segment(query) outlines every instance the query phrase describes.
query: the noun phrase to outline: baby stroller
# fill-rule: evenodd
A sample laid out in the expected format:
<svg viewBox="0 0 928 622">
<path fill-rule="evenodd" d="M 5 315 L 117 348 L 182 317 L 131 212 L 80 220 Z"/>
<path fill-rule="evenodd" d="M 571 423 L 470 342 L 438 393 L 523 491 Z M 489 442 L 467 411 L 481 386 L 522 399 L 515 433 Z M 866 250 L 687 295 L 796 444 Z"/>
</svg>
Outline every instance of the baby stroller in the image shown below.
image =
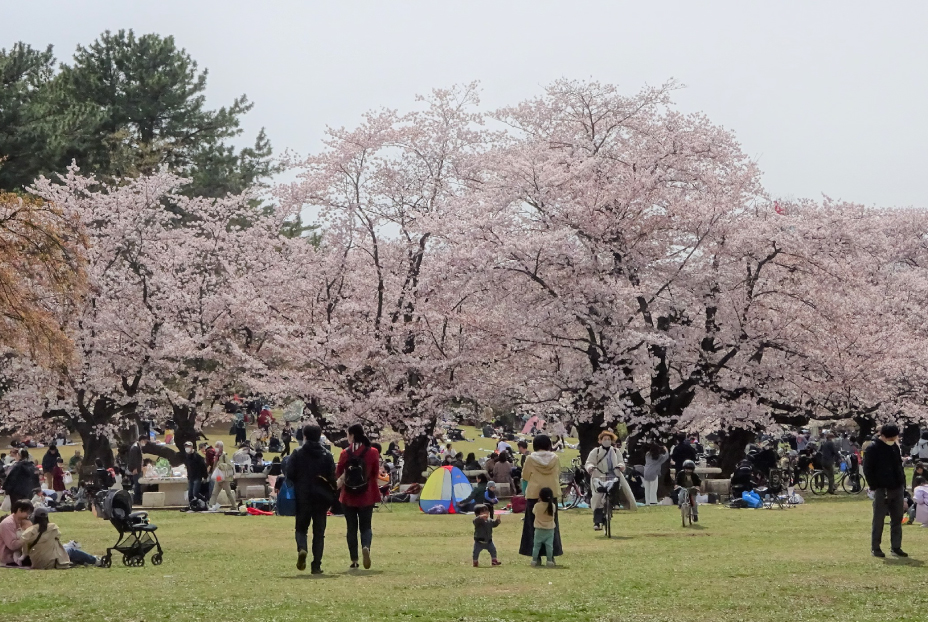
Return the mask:
<svg viewBox="0 0 928 622">
<path fill-rule="evenodd" d="M 125 490 L 105 490 L 98 494 L 97 505 L 102 511 L 102 517 L 110 521 L 120 535 L 115 546 L 107 549 L 107 553 L 101 560 L 101 567 L 111 567 L 113 550 L 123 554 L 123 565 L 133 567 L 144 566 L 146 553 L 157 547 L 157 552 L 150 558 L 153 565 L 161 565 L 163 558 L 163 552 L 155 532 L 158 527 L 149 523 L 147 512 L 132 512 L 132 498 Z"/>
</svg>

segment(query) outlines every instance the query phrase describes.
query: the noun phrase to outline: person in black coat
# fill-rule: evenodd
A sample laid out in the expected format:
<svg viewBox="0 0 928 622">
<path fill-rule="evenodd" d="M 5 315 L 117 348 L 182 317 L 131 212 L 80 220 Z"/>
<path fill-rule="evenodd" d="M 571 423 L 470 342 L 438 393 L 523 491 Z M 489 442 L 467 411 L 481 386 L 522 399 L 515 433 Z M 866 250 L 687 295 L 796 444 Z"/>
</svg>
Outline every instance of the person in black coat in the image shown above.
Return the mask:
<svg viewBox="0 0 928 622">
<path fill-rule="evenodd" d="M 138 439 L 129 449 L 126 467 L 133 491 L 133 503 L 138 506 L 142 501 L 141 487 L 139 481 L 142 474 L 143 456 L 143 449 L 149 439 L 147 436 L 142 435 Z"/>
<path fill-rule="evenodd" d="M 56 446 L 53 443 L 48 449 L 42 459 L 42 471 L 46 481 L 46 488 L 53 489 L 53 473 L 60 455 Z"/>
<path fill-rule="evenodd" d="M 670 457 L 674 464 L 675 471 L 679 472 L 683 470 L 683 463 L 688 460 L 696 461 L 697 457 L 695 449 L 689 443 L 685 436 L 673 450 Z"/>
<path fill-rule="evenodd" d="M 27 450 L 24 448 L 19 450 L 19 461 L 14 464 L 7 475 L 4 485 L 5 492 L 9 495 L 11 503 L 16 503 L 16 501 L 23 499 L 27 500 L 31 499 L 33 492 L 36 488 L 40 488 L 40 480 L 37 468 L 31 460 Z"/>
<path fill-rule="evenodd" d="M 313 531 L 311 573 L 322 574 L 321 564 L 324 548 L 324 536 L 326 527 L 327 513 L 335 499 L 336 482 L 335 477 L 335 463 L 332 455 L 320 445 L 322 429 L 314 424 L 303 427 L 304 445 L 295 451 L 289 456 L 284 473 L 293 486 L 296 502 L 295 537 L 298 550 L 297 570 L 304 570 L 307 553 L 307 533 L 311 524 Z"/>
<path fill-rule="evenodd" d="M 871 444 L 865 452 L 863 465 L 865 478 L 874 494 L 871 539 L 871 551 L 873 556 L 882 558 L 886 556 L 881 549 L 881 542 L 885 517 L 889 513 L 890 519 L 891 553 L 897 557 L 905 557 L 909 556 L 901 550 L 902 532 L 902 520 L 904 512 L 904 501 L 905 477 L 899 443 L 899 428 L 893 424 L 886 424 L 881 427 L 879 439 Z"/>
<path fill-rule="evenodd" d="M 204 456 L 197 452 L 194 445 L 190 440 L 185 443 L 185 464 L 187 472 L 188 486 L 188 504 L 201 496 L 201 488 L 208 475 L 208 470 Z"/>
</svg>

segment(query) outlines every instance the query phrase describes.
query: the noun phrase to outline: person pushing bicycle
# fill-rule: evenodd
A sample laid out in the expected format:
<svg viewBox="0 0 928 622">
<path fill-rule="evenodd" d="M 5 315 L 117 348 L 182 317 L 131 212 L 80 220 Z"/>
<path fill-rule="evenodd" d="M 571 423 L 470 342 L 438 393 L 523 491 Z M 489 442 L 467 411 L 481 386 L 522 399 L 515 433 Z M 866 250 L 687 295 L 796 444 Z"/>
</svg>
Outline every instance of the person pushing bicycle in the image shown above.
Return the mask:
<svg viewBox="0 0 928 622">
<path fill-rule="evenodd" d="M 607 493 L 599 490 L 604 487 L 609 488 L 608 483 L 624 479 L 625 464 L 615 446 L 617 439 L 616 435 L 608 430 L 603 430 L 598 437 L 599 445 L 590 452 L 585 467 L 591 478 L 591 506 L 593 510 L 593 516 L 594 530 L 601 531 L 604 520 L 604 506 Z"/>
</svg>

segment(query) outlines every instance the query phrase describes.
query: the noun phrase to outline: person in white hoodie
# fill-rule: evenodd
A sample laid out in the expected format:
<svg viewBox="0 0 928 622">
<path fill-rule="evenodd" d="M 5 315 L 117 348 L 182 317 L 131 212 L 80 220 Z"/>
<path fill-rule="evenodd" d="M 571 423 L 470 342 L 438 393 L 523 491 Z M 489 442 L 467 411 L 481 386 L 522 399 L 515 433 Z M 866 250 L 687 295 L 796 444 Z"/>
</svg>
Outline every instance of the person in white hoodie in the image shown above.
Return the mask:
<svg viewBox="0 0 928 622">
<path fill-rule="evenodd" d="M 540 491 L 545 488 L 549 488 L 555 493 L 555 504 L 560 492 L 560 466 L 557 454 L 553 453 L 551 439 L 546 435 L 538 435 L 533 440 L 533 453 L 526 458 L 522 473 L 522 479 L 527 482 L 525 494 L 526 500 L 525 519 L 523 523 L 523 531 L 518 554 L 533 557 L 534 531 L 533 509 L 539 498 Z M 553 556 L 559 556 L 563 554 L 558 520 L 555 516 L 555 528 L 553 550 Z M 546 551 L 543 547 L 538 555 L 546 555 Z"/>
</svg>

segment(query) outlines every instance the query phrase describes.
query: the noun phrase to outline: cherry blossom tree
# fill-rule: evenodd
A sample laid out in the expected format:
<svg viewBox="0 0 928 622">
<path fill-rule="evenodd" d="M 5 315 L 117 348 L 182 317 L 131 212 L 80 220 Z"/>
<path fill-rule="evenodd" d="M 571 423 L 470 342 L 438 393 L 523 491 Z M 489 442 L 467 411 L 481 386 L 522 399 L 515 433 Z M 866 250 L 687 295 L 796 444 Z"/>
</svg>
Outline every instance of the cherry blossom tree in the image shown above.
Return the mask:
<svg viewBox="0 0 928 622">
<path fill-rule="evenodd" d="M 45 371 L 25 360 L 11 362 L 5 370 L 11 389 L 2 397 L 16 427 L 30 431 L 54 423 L 63 423 L 80 434 L 86 453 L 88 470 L 97 456 L 112 464 L 110 441 L 122 430 L 133 428 L 141 416 L 177 420 L 177 443 L 194 439 L 199 425 L 211 415 L 224 392 L 260 374 L 261 364 L 253 355 L 267 338 L 261 329 L 263 292 L 256 290 L 256 278 L 268 282 L 277 257 L 274 250 L 280 223 L 278 217 L 256 215 L 247 195 L 217 199 L 185 198 L 176 192 L 185 180 L 166 173 L 126 180 L 117 185 L 104 185 L 72 168 L 58 183 L 42 178 L 32 190 L 46 201 L 81 218 L 88 240 L 88 268 L 89 292 L 65 330 L 75 345 L 74 363 Z"/>
<path fill-rule="evenodd" d="M 330 130 L 325 151 L 304 161 L 298 182 L 279 189 L 280 202 L 292 212 L 308 207 L 320 210 L 323 238 L 314 259 L 301 264 L 316 274 L 294 280 L 300 290 L 285 313 L 290 320 L 290 329 L 279 334 L 297 355 L 292 358 L 316 391 L 313 395 L 326 411 L 328 425 L 343 425 L 350 421 L 363 421 L 376 430 L 389 427 L 402 435 L 406 443 L 405 481 L 416 481 L 425 467 L 428 437 L 453 400 L 470 396 L 468 366 L 486 349 L 470 326 L 482 287 L 467 270 L 457 269 L 456 258 L 442 237 L 456 203 L 473 173 L 473 163 L 487 139 L 479 126 L 482 118 L 471 110 L 478 103 L 473 85 L 434 93 L 422 101 L 424 109 L 402 115 L 392 111 L 369 113 L 355 130 Z"/>
</svg>

